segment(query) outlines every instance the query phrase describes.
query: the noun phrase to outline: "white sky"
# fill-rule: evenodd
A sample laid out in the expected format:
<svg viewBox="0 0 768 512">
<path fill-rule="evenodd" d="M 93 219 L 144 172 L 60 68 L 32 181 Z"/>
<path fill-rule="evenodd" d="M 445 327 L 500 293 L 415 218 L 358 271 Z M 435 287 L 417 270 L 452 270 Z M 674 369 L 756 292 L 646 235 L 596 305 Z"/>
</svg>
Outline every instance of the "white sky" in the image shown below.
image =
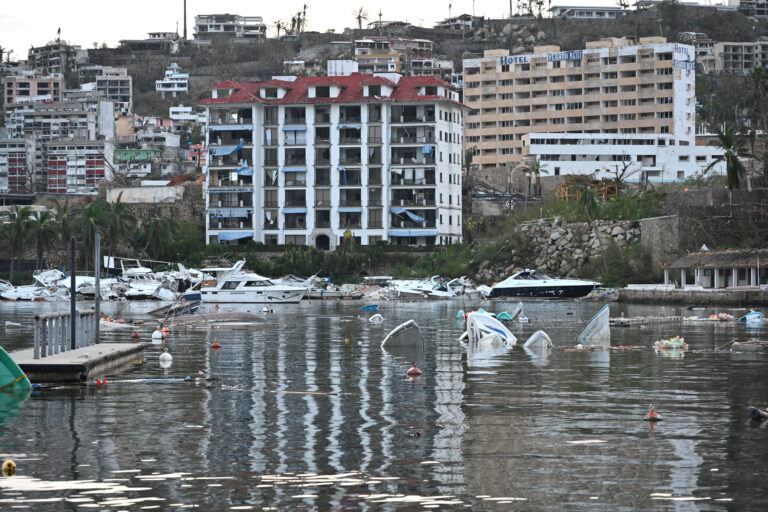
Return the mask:
<svg viewBox="0 0 768 512">
<path fill-rule="evenodd" d="M 12 59 L 25 59 L 30 46 L 40 46 L 56 38 L 57 29 L 61 28 L 61 39 L 90 49 L 94 42 L 115 46 L 120 39 L 144 39 L 147 32 L 174 31 L 178 21 L 179 33 L 183 32 L 183 0 L 35 0 L 31 4 L 18 0 L 0 0 L 0 46 L 15 50 Z M 378 11 L 382 10 L 384 20 L 406 20 L 415 25 L 431 27 L 435 22 L 448 17 L 448 4 L 452 4 L 451 14 L 471 13 L 474 6 L 475 15 L 497 18 L 508 15 L 510 7 L 509 0 L 368 0 L 284 0 L 274 3 L 249 0 L 187 0 L 187 14 L 188 36 L 192 38 L 195 15 L 221 13 L 262 16 L 269 29 L 270 36 L 274 35 L 273 23 L 277 20 L 287 21 L 307 3 L 308 30 L 324 31 L 333 27 L 338 33 L 357 24 L 353 14 L 363 5 L 371 21 L 378 17 Z M 554 0 L 551 4 L 592 5 L 616 5 L 612 0 Z"/>
</svg>

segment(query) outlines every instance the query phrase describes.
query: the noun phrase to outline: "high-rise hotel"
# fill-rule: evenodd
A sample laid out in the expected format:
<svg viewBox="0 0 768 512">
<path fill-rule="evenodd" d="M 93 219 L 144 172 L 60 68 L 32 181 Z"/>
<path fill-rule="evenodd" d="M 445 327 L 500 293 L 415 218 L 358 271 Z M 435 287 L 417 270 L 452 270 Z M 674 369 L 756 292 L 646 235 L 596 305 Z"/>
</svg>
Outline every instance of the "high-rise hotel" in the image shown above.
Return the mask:
<svg viewBox="0 0 768 512">
<path fill-rule="evenodd" d="M 519 162 L 526 156 L 536 156 L 549 163 L 555 174 L 601 172 L 619 162 L 634 163 L 648 178 L 671 174 L 675 179 L 687 177 L 710 164 L 715 150 L 710 147 L 695 147 L 695 55 L 693 46 L 668 42 L 662 37 L 648 37 L 634 44 L 628 40 L 611 38 L 587 43 L 585 50 L 562 51 L 556 46 L 535 47 L 533 54 L 512 55 L 506 50 L 486 50 L 483 58 L 464 59 L 464 102 L 470 109 L 465 118 L 465 147 L 475 149 L 473 168 L 490 168 Z M 639 151 L 623 151 L 622 146 L 647 146 Z M 551 140 L 553 146 L 572 145 L 569 149 L 543 147 Z M 674 156 L 690 145 L 690 155 Z M 556 134 L 581 134 L 564 139 Z M 538 147 L 530 149 L 535 134 Z M 671 157 L 670 146 L 677 148 Z M 609 138 L 603 134 L 617 134 Z"/>
</svg>

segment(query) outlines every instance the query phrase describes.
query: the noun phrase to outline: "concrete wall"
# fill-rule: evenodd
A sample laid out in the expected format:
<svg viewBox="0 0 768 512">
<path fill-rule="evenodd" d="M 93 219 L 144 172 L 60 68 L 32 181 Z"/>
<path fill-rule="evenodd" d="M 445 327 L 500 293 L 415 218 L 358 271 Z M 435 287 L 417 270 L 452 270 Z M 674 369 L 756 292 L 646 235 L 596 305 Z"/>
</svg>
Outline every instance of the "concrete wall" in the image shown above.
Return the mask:
<svg viewBox="0 0 768 512">
<path fill-rule="evenodd" d="M 655 269 L 661 269 L 666 264 L 670 263 L 676 259 L 681 255 L 680 232 L 680 221 L 678 216 L 666 216 L 662 217 L 647 218 L 640 220 L 641 242 L 642 247 L 651 255 L 651 263 Z"/>
<path fill-rule="evenodd" d="M 159 187 L 131 187 L 115 188 L 107 190 L 106 200 L 111 203 L 115 202 L 118 196 L 122 193 L 121 202 L 131 204 L 162 203 L 174 202 L 179 201 L 183 198 L 185 186 L 163 186 Z"/>
</svg>

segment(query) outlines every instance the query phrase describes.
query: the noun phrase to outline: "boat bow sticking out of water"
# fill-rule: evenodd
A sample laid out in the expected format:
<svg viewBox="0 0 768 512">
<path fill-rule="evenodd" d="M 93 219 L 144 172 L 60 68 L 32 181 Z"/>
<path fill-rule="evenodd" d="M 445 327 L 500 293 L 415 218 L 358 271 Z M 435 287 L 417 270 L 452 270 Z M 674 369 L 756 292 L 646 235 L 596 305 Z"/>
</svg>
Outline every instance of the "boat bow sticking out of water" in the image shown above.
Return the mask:
<svg viewBox="0 0 768 512">
<path fill-rule="evenodd" d="M 608 347 L 610 344 L 610 312 L 609 305 L 606 304 L 592 319 L 576 338 L 576 341 L 586 347 L 593 346 Z"/>
<path fill-rule="evenodd" d="M 496 284 L 491 288 L 490 297 L 527 297 L 550 298 L 575 298 L 585 296 L 601 283 L 589 281 L 570 279 L 559 279 L 540 274 L 536 274 L 534 270 L 526 269 Z"/>
</svg>

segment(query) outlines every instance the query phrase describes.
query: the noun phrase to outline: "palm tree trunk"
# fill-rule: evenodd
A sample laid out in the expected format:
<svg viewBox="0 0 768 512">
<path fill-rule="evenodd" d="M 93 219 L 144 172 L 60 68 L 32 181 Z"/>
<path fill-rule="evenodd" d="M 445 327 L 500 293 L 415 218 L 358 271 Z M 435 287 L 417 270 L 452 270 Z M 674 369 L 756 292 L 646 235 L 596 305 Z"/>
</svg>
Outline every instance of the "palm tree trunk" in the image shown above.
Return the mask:
<svg viewBox="0 0 768 512">
<path fill-rule="evenodd" d="M 13 256 L 10 261 L 10 266 L 9 281 L 13 282 L 14 272 L 14 267 L 15 259 Z"/>
</svg>

